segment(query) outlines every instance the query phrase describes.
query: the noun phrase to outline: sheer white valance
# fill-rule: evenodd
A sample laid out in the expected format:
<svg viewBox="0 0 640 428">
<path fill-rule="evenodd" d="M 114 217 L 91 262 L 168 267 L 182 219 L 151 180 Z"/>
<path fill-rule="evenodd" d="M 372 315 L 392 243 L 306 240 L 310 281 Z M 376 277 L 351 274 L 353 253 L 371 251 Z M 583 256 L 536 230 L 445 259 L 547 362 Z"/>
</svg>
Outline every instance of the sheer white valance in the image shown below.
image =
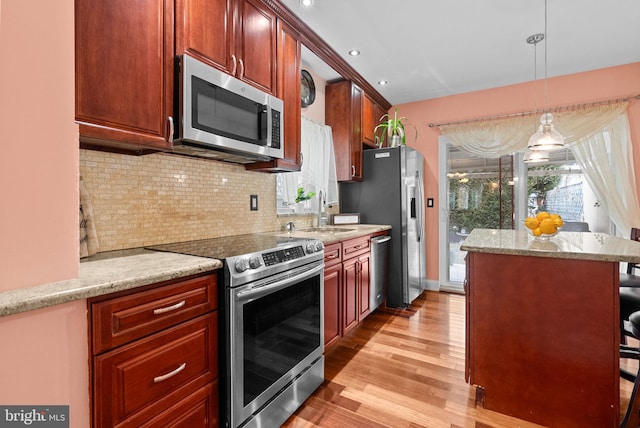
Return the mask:
<svg viewBox="0 0 640 428">
<path fill-rule="evenodd" d="M 438 126 L 442 135 L 446 136 L 453 145 L 479 157 L 496 158 L 516 152 L 526 152 L 529 138 L 537 129 L 539 124 L 540 114 L 491 119 L 455 124 Z M 598 105 L 577 110 L 561 111 L 553 112 L 555 128 L 565 137 L 565 144 L 570 144 L 601 131 L 603 127 L 609 123 L 617 116 L 626 111 L 628 102 L 606 105 Z"/>
</svg>

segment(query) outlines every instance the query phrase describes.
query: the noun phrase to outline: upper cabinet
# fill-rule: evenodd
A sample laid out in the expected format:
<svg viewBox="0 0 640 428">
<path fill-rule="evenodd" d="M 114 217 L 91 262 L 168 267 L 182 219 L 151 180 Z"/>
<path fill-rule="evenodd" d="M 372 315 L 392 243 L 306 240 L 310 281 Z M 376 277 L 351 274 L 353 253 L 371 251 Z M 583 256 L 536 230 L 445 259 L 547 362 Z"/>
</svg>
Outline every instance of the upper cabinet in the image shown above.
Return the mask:
<svg viewBox="0 0 640 428">
<path fill-rule="evenodd" d="M 141 154 L 154 151 L 171 151 L 176 127 L 181 119 L 174 117 L 175 56 L 187 53 L 284 101 L 284 159 L 249 164 L 248 169 L 273 172 L 299 171 L 302 165 L 300 136 L 301 108 L 300 92 L 301 48 L 303 43 L 331 67 L 346 78 L 350 87 L 333 95 L 327 89 L 328 122 L 341 138 L 336 143 L 339 180 L 361 180 L 361 145 L 375 146 L 371 124 L 377 122 L 379 106 L 387 102 L 322 40 L 277 0 L 108 0 L 75 0 L 76 90 L 76 120 L 79 124 L 81 147 L 112 150 Z"/>
<path fill-rule="evenodd" d="M 133 3 L 127 0 L 75 0 L 76 120 L 79 124 L 81 142 L 86 146 L 107 146 L 120 150 L 168 149 L 172 124 L 174 34 L 173 36 L 174 5 L 173 0 L 140 0 Z"/>
<path fill-rule="evenodd" d="M 176 0 L 177 9 L 176 30 L 176 54 L 187 52 L 217 68 L 271 94 L 276 94 L 276 27 L 277 23 L 275 14 L 258 0 Z"/>
<path fill-rule="evenodd" d="M 362 181 L 362 151 L 364 147 L 375 148 L 376 144 L 374 133 L 374 129 L 384 112 L 380 106 L 367 94 L 359 87 L 351 81 L 344 80 L 327 85 L 326 92 L 325 116 L 327 125 L 332 126 L 336 163 L 337 181 Z"/>
<path fill-rule="evenodd" d="M 276 96 L 284 101 L 284 158 L 274 160 L 270 162 L 262 162 L 246 165 L 246 169 L 275 172 L 300 171 L 302 162 L 301 155 L 301 88 L 300 84 L 301 68 L 301 45 L 299 33 L 282 20 L 278 18 L 277 59 L 277 92 Z"/>
</svg>

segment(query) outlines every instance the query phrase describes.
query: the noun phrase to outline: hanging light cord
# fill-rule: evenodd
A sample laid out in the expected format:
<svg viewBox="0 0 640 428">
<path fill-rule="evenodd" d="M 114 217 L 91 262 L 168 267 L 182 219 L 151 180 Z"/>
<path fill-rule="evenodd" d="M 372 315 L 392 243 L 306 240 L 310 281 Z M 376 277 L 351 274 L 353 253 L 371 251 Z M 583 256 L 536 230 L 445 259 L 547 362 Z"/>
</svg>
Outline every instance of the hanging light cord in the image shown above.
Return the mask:
<svg viewBox="0 0 640 428">
<path fill-rule="evenodd" d="M 544 46 L 545 50 L 544 57 L 544 80 L 545 78 L 544 85 L 544 108 L 543 110 L 546 114 L 548 103 L 548 89 L 547 85 L 548 75 L 547 71 L 548 67 L 547 65 L 548 57 L 548 46 L 547 42 L 548 38 L 548 34 L 547 11 L 547 0 L 545 0 L 544 17 Z"/>
</svg>

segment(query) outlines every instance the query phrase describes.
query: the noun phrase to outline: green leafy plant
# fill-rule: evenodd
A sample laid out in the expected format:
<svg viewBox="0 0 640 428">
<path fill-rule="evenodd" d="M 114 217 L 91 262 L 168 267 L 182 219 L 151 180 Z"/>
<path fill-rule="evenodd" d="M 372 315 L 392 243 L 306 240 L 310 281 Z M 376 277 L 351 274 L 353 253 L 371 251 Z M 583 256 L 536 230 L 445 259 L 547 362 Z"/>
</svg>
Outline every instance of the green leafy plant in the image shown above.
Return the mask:
<svg viewBox="0 0 640 428">
<path fill-rule="evenodd" d="M 297 203 L 305 201 L 310 199 L 314 197 L 315 196 L 315 192 L 310 192 L 306 194 L 305 195 L 304 187 L 299 187 L 297 190 L 297 195 L 295 201 Z"/>
<path fill-rule="evenodd" d="M 380 123 L 374 128 L 374 133 L 377 139 L 379 131 L 381 134 L 378 141 L 380 141 L 380 147 L 384 146 L 385 136 L 388 136 L 390 142 L 392 136 L 396 135 L 400 136 L 402 145 L 406 145 L 406 136 L 405 127 L 409 126 L 413 126 L 415 130 L 415 139 L 417 139 L 417 129 L 414 125 L 402 123 L 408 119 L 403 116 L 398 118 L 398 108 L 396 105 L 394 112 L 393 119 L 388 113 L 382 116 L 379 120 Z"/>
</svg>

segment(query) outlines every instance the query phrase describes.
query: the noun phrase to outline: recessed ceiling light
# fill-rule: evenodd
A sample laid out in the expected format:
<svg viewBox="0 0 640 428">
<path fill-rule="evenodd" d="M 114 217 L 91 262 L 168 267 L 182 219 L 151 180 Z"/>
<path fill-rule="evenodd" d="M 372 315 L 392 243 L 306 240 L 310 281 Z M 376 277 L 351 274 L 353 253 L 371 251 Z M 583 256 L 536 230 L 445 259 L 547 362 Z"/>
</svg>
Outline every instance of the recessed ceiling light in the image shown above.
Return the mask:
<svg viewBox="0 0 640 428">
<path fill-rule="evenodd" d="M 313 6 L 314 2 L 314 0 L 300 0 L 300 4 L 302 7 L 306 7 L 308 8 Z"/>
<path fill-rule="evenodd" d="M 377 83 L 382 86 L 389 84 L 388 83 L 388 81 L 384 80 L 381 80 Z"/>
<path fill-rule="evenodd" d="M 360 52 L 361 51 L 353 49 L 355 50 L 350 50 L 349 53 L 350 56 L 356 56 L 360 55 Z"/>
</svg>

